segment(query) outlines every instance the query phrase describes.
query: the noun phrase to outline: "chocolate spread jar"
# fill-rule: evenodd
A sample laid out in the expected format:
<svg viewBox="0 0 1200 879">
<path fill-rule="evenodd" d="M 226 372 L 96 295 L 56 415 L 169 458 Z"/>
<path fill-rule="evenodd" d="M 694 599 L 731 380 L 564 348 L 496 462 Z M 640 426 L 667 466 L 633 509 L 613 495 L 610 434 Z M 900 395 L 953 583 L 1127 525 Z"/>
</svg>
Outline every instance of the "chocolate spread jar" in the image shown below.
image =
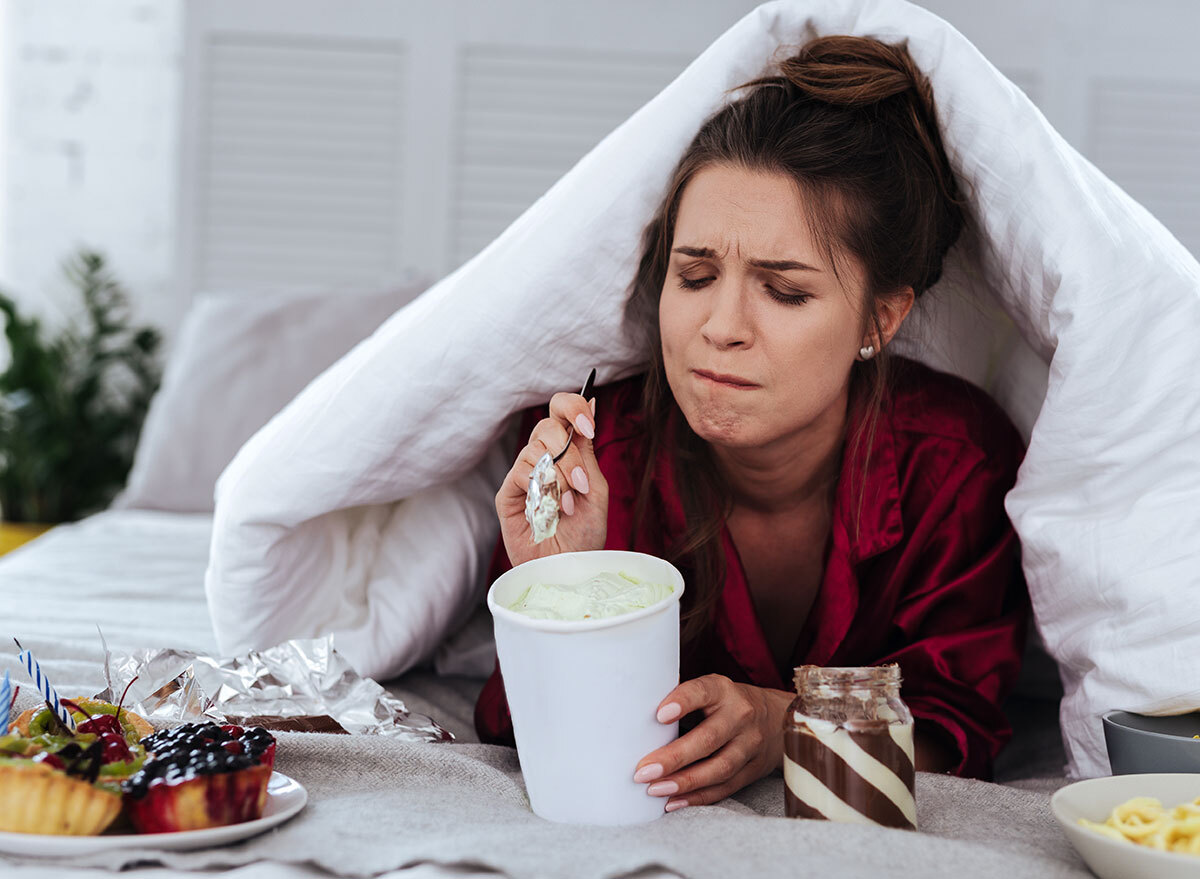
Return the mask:
<svg viewBox="0 0 1200 879">
<path fill-rule="evenodd" d="M 784 723 L 784 757 L 785 805 L 787 817 L 822 819 L 916 829 L 913 721 L 910 711 L 900 697 L 900 668 L 894 665 L 860 668 L 826 668 L 806 665 L 795 669 L 796 698 L 790 706 Z"/>
</svg>

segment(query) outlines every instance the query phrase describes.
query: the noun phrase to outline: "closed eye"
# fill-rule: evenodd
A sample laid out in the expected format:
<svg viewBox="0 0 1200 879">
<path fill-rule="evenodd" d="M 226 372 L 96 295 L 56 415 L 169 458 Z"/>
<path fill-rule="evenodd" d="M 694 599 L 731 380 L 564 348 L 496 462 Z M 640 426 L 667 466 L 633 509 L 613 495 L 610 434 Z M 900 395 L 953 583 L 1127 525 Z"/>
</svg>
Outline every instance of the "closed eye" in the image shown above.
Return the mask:
<svg viewBox="0 0 1200 879">
<path fill-rule="evenodd" d="M 807 293 L 782 293 L 768 284 L 763 286 L 764 292 L 778 303 L 786 305 L 803 305 L 813 297 Z M 685 289 L 699 289 L 707 285 L 711 281 L 715 281 L 714 277 L 687 277 L 679 276 L 679 286 Z"/>
<path fill-rule="evenodd" d="M 813 297 L 810 294 L 798 293 L 791 294 L 781 292 L 769 284 L 765 285 L 766 294 L 776 301 L 786 305 L 803 305 Z"/>
</svg>

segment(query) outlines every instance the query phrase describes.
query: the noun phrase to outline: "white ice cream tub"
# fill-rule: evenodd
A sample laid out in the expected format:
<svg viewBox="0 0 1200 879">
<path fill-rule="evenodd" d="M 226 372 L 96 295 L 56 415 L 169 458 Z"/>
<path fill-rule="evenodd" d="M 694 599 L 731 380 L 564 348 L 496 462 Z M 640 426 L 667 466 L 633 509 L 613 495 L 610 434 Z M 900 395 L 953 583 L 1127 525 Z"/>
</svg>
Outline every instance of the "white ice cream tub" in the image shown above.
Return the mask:
<svg viewBox="0 0 1200 879">
<path fill-rule="evenodd" d="M 660 724 L 655 716 L 659 704 L 679 682 L 679 602 L 685 586 L 681 572 L 665 560 L 642 553 L 606 550 L 559 554 L 529 561 L 505 573 L 492 584 L 486 600 L 494 619 L 496 647 L 522 769 L 533 812 L 546 819 L 562 823 L 612 825 L 644 823 L 662 816 L 666 798 L 648 796 L 645 785 L 631 780 L 639 759 L 677 738 L 678 724 Z M 579 621 L 535 620 L 507 608 L 535 583 L 577 584 L 603 572 L 626 573 L 640 580 L 672 585 L 673 594 L 652 606 L 611 618 Z"/>
</svg>

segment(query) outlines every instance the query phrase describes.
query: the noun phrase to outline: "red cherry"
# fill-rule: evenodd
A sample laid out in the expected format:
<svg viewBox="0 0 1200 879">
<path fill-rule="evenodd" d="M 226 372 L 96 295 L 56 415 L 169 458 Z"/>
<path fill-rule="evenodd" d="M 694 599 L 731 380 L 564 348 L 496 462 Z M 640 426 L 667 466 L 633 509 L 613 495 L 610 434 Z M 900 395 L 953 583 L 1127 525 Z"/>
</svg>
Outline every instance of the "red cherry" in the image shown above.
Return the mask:
<svg viewBox="0 0 1200 879">
<path fill-rule="evenodd" d="M 240 754 L 244 753 L 244 745 L 239 741 L 231 741 L 222 743 L 222 747 L 229 752 L 235 754 Z"/>
<path fill-rule="evenodd" d="M 47 764 L 56 769 L 65 770 L 65 764 L 60 758 L 53 754 L 46 752 L 41 752 L 32 759 L 36 762 L 42 762 Z"/>
<path fill-rule="evenodd" d="M 240 738 L 244 732 L 243 728 L 237 725 L 229 724 L 221 726 L 221 729 L 227 733 L 233 738 Z"/>
<path fill-rule="evenodd" d="M 124 762 L 129 762 L 133 761 L 133 755 L 123 736 L 107 732 L 99 736 L 103 749 L 103 758 L 105 763 Z"/>
<path fill-rule="evenodd" d="M 124 737 L 124 732 L 114 715 L 104 714 L 97 714 L 77 726 L 77 732 L 101 735 L 109 734 Z"/>
</svg>

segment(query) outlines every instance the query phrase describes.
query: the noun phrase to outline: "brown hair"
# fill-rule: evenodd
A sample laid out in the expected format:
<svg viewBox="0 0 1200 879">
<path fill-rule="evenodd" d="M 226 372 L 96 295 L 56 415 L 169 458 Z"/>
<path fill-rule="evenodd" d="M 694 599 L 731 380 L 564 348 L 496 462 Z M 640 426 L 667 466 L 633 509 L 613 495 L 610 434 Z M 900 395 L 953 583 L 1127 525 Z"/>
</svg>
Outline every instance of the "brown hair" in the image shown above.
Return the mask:
<svg viewBox="0 0 1200 879">
<path fill-rule="evenodd" d="M 707 629 L 723 585 L 726 561 L 719 534 L 730 511 L 730 496 L 704 442 L 690 430 L 667 385 L 658 322 L 658 301 L 665 283 L 679 202 L 688 183 L 701 169 L 718 163 L 791 177 L 806 200 L 813 234 L 836 275 L 846 253 L 859 261 L 867 278 L 863 329 L 880 329 L 879 302 L 909 286 L 918 297 L 939 279 L 945 255 L 965 224 L 964 204 L 941 142 L 931 87 L 904 47 L 862 37 L 834 36 L 815 40 L 780 64 L 778 75 L 759 78 L 740 87 L 746 93 L 707 119 L 678 163 L 661 206 L 644 232 L 642 254 L 626 308 L 627 328 L 644 334 L 651 360 L 642 406 L 646 424 L 642 474 L 634 528 L 641 529 L 652 501 L 655 465 L 672 421 L 675 477 L 688 526 L 679 544 L 670 550 L 671 560 L 691 570 L 682 639 L 688 644 Z M 882 350 L 871 360 L 856 363 L 851 376 L 852 394 L 864 413 L 852 442 L 870 445 L 878 416 L 887 398 L 889 359 Z"/>
</svg>

